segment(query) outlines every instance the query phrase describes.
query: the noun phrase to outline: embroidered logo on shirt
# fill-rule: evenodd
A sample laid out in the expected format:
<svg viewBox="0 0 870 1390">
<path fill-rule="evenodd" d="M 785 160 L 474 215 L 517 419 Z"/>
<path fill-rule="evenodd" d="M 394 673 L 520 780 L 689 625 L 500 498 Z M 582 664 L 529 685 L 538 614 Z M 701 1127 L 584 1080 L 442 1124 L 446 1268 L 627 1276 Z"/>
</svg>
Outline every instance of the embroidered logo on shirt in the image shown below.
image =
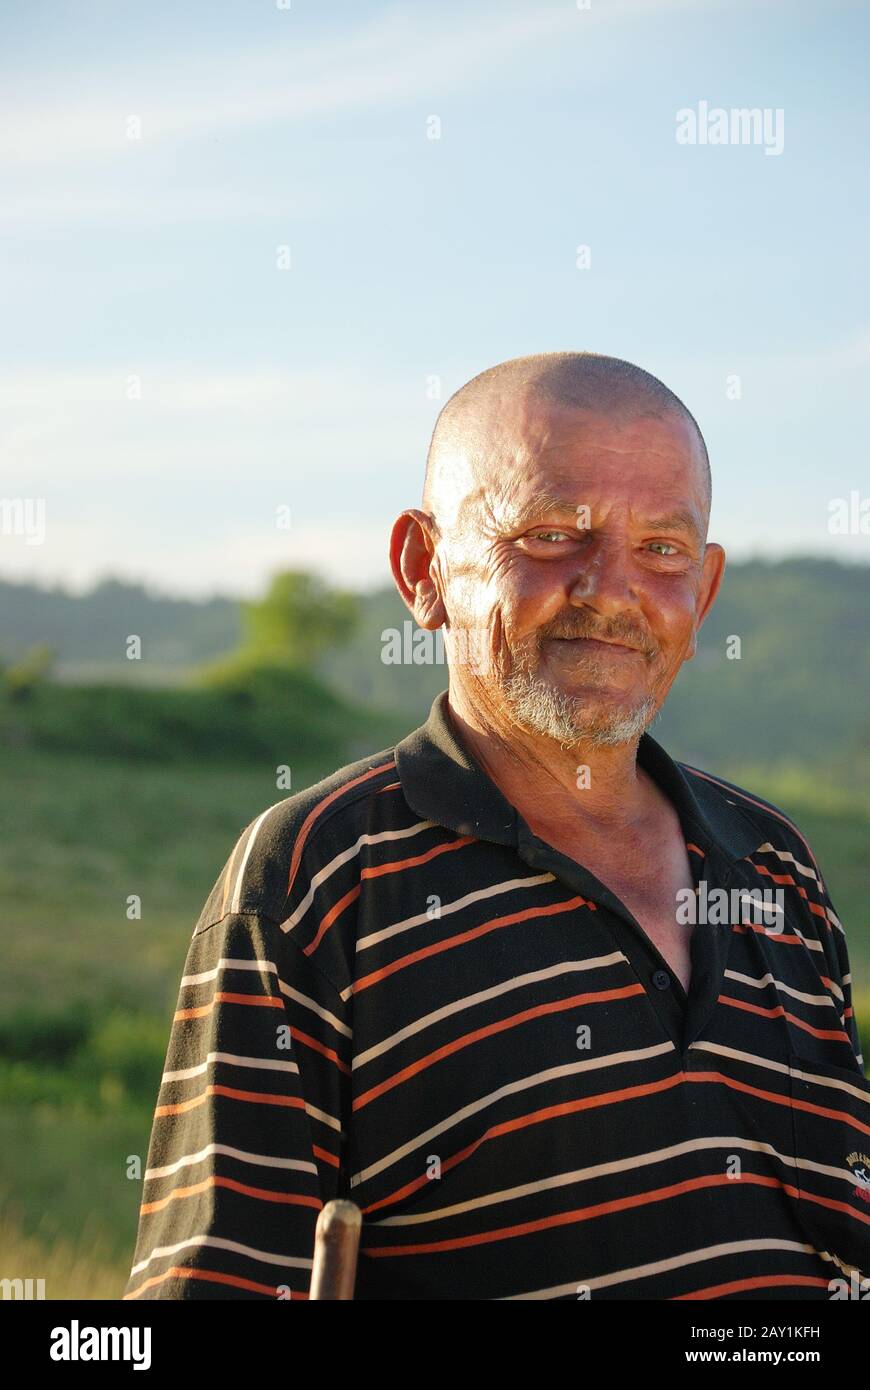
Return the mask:
<svg viewBox="0 0 870 1390">
<path fill-rule="evenodd" d="M 855 1151 L 847 1156 L 846 1161 L 858 1181 L 853 1193 L 870 1204 L 870 1157 L 863 1153 Z"/>
</svg>

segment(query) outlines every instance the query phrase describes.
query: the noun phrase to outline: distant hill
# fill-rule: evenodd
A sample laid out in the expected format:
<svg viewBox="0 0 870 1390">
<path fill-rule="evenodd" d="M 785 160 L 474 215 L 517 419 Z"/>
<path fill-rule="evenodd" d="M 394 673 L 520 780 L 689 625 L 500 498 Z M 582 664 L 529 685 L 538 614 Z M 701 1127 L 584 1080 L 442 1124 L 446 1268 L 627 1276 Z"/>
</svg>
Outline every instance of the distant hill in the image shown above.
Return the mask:
<svg viewBox="0 0 870 1390">
<path fill-rule="evenodd" d="M 811 557 L 775 562 L 754 561 L 729 565 L 721 595 L 701 633 L 698 655 L 681 673 L 653 732 L 676 757 L 722 770 L 747 765 L 790 766 L 813 773 L 821 780 L 865 780 L 870 770 L 870 567 L 845 566 Z M 177 683 L 190 667 L 234 649 L 240 637 L 239 613 L 231 600 L 217 597 L 201 603 L 151 596 L 141 587 L 112 580 L 83 596 L 0 581 L 0 659 L 7 660 L 40 641 L 56 649 L 60 679 Z M 448 684 L 445 665 L 389 665 L 382 661 L 384 631 L 402 630 L 409 617 L 394 589 L 382 589 L 364 596 L 360 627 L 345 648 L 331 652 L 319 663 L 319 673 L 350 701 L 398 713 L 410 729 L 424 718 L 434 695 Z M 143 637 L 143 661 L 127 662 L 124 643 L 131 632 Z M 740 637 L 741 659 L 728 660 L 725 641 Z"/>
<path fill-rule="evenodd" d="M 218 657 L 235 647 L 242 634 L 237 602 L 220 596 L 201 601 L 152 595 L 140 585 L 109 578 L 84 595 L 75 595 L 59 587 L 44 589 L 31 584 L 0 581 L 0 660 L 9 661 L 36 643 L 48 643 L 56 652 L 58 677 L 69 680 L 155 680 L 179 678 L 190 665 Z M 125 659 L 125 643 L 132 633 L 143 638 L 143 659 L 134 663 Z"/>
</svg>

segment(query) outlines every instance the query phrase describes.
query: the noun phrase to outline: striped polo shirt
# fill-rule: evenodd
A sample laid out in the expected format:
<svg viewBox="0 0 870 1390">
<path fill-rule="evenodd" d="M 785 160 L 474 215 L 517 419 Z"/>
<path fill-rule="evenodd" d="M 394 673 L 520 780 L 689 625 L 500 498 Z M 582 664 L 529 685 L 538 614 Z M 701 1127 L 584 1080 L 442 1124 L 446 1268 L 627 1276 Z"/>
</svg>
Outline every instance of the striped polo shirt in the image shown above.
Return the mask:
<svg viewBox="0 0 870 1390">
<path fill-rule="evenodd" d="M 189 946 L 151 1136 L 128 1299 L 307 1298 L 316 1214 L 329 1198 L 350 1196 L 364 1212 L 356 1292 L 358 1299 L 828 1299 L 851 1278 L 870 1274 L 870 1098 L 853 1011 L 846 940 L 812 852 L 792 822 L 771 804 L 673 759 L 645 733 L 637 757 L 679 812 L 699 902 L 722 889 L 739 908 L 693 929 L 689 996 L 623 902 L 583 866 L 535 836 L 454 731 L 444 691 L 434 702 L 427 723 L 390 749 L 362 760 L 266 810 L 242 832 L 203 909 Z M 761 924 L 745 902 L 764 887 L 779 894 L 780 914 Z"/>
</svg>

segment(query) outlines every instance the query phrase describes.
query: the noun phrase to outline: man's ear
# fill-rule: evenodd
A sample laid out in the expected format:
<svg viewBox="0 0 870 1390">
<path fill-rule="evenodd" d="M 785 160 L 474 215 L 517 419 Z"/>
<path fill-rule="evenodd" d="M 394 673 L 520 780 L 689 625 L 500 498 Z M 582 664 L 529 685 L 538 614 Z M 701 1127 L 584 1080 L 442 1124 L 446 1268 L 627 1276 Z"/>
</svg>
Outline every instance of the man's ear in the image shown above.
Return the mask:
<svg viewBox="0 0 870 1390">
<path fill-rule="evenodd" d="M 437 528 L 433 518 L 425 512 L 415 509 L 407 509 L 397 519 L 392 529 L 389 553 L 391 568 L 398 591 L 419 626 L 432 631 L 440 627 L 446 622 L 446 611 L 432 573 L 438 568 L 435 553 Z"/>
<path fill-rule="evenodd" d="M 715 543 L 706 545 L 696 609 L 696 621 L 689 648 L 683 660 L 689 660 L 694 656 L 697 649 L 697 634 L 711 609 L 719 591 L 724 573 L 726 560 L 724 548 Z"/>
</svg>

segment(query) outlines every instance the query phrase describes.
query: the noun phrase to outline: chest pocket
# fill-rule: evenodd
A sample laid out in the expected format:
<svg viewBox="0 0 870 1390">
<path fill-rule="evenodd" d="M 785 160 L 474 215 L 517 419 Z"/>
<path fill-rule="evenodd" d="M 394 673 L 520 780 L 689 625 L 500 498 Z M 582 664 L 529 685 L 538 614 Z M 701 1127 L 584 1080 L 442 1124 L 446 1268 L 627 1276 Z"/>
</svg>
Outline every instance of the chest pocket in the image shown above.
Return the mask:
<svg viewBox="0 0 870 1390">
<path fill-rule="evenodd" d="M 860 1071 L 806 1059 L 792 1053 L 788 1059 L 798 1195 L 798 1217 L 817 1249 L 837 1257 L 866 1277 L 870 1274 L 870 1084 Z"/>
</svg>

